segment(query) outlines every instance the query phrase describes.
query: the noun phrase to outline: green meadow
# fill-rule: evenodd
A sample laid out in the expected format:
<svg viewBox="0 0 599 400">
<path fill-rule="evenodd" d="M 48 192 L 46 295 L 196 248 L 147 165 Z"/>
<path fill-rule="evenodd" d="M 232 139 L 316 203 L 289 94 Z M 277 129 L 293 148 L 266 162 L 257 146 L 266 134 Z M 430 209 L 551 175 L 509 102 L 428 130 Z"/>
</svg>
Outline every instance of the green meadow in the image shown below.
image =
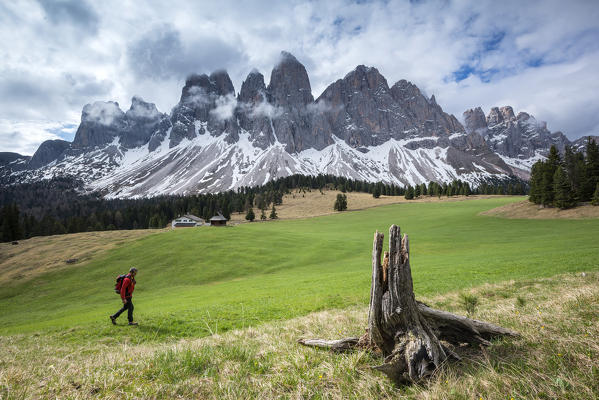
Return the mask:
<svg viewBox="0 0 599 400">
<path fill-rule="evenodd" d="M 60 336 L 63 341 L 161 342 L 183 338 L 200 337 L 277 320 L 284 320 L 322 310 L 367 305 L 369 298 L 373 233 L 377 230 L 387 232 L 390 224 L 397 224 L 410 238 L 411 262 L 416 296 L 430 297 L 491 283 L 547 277 L 566 272 L 599 270 L 599 219 L 575 220 L 519 220 L 477 215 L 482 211 L 524 199 L 520 196 L 453 202 L 400 204 L 307 219 L 242 224 L 234 227 L 185 229 L 156 233 L 110 251 L 98 258 L 66 270 L 47 273 L 27 281 L 15 281 L 0 288 L 0 335 L 47 333 Z M 139 269 L 134 297 L 135 317 L 141 326 L 134 328 L 126 326 L 126 315 L 121 316 L 117 327 L 111 326 L 108 316 L 120 307 L 120 300 L 113 290 L 115 277 L 132 266 Z"/>
</svg>

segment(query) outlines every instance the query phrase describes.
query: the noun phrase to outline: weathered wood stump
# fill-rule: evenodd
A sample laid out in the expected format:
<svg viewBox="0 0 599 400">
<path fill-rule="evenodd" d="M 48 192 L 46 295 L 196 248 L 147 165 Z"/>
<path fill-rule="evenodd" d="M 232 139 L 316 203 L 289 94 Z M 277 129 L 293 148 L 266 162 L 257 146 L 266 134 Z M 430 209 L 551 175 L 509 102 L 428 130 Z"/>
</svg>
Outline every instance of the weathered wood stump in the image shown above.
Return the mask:
<svg viewBox="0 0 599 400">
<path fill-rule="evenodd" d="M 379 349 L 385 358 L 383 364 L 372 368 L 384 373 L 393 381 L 399 384 L 417 382 L 430 375 L 444 362 L 449 358 L 460 358 L 441 341 L 457 345 L 465 343 L 485 345 L 490 345 L 489 339 L 501 336 L 518 336 L 516 332 L 485 322 L 471 319 L 440 310 L 433 309 L 415 299 L 409 259 L 409 242 L 407 234 L 401 237 L 399 226 L 392 225 L 389 234 L 389 249 L 381 265 L 381 257 L 384 235 L 376 231 L 374 238 L 372 260 L 372 279 L 368 323 L 368 332 L 365 338 L 349 338 L 329 341 L 318 339 L 303 339 L 298 342 L 305 345 L 328 348 L 337 351 L 341 351 L 359 347 L 374 347 Z"/>
</svg>

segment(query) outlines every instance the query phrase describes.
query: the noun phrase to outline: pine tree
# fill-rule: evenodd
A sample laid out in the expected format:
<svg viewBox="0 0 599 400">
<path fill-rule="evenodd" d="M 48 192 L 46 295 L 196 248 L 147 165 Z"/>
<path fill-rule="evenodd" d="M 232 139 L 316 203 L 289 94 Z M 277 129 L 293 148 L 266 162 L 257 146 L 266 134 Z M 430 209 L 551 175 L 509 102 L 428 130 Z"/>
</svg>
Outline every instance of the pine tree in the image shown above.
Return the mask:
<svg viewBox="0 0 599 400">
<path fill-rule="evenodd" d="M 584 170 L 583 198 L 580 200 L 588 201 L 592 196 L 597 183 L 599 183 L 599 147 L 594 139 L 588 138 L 586 149 L 585 172 Z"/>
<path fill-rule="evenodd" d="M 372 194 L 374 198 L 379 198 L 381 194 L 381 191 L 379 185 L 375 185 L 374 188 L 373 192 Z"/>
<path fill-rule="evenodd" d="M 535 204 L 540 204 L 542 199 L 542 186 L 541 186 L 543 174 L 543 166 L 544 162 L 540 160 L 533 164 L 531 171 L 530 186 L 530 190 L 529 201 Z"/>
<path fill-rule="evenodd" d="M 556 170 L 553 179 L 554 185 L 553 189 L 554 195 L 554 200 L 553 204 L 561 209 L 565 209 L 574 206 L 575 202 L 571 186 L 563 167 L 559 166 Z"/>
<path fill-rule="evenodd" d="M 420 197 L 421 193 L 421 189 L 420 185 L 416 185 L 414 189 L 414 197 L 416 198 Z"/>
<path fill-rule="evenodd" d="M 275 205 L 273 204 L 271 212 L 269 216 L 270 219 L 278 219 L 278 216 L 276 212 Z"/>
<path fill-rule="evenodd" d="M 263 208 L 261 211 L 261 215 L 260 219 L 262 220 L 266 220 L 267 218 L 265 213 L 265 209 Z"/>
<path fill-rule="evenodd" d="M 338 194 L 336 200 L 334 204 L 334 210 L 337 211 L 343 211 L 347 209 L 347 196 L 343 194 Z"/>
<path fill-rule="evenodd" d="M 414 188 L 410 185 L 408 185 L 405 195 L 404 194 L 405 199 L 409 200 L 414 199 Z"/>
<path fill-rule="evenodd" d="M 599 206 L 599 183 L 597 183 L 596 188 L 593 195 L 591 203 L 594 206 Z"/>
<path fill-rule="evenodd" d="M 247 212 L 245 219 L 251 222 L 253 222 L 255 218 L 255 215 L 252 207 L 250 207 Z"/>
</svg>

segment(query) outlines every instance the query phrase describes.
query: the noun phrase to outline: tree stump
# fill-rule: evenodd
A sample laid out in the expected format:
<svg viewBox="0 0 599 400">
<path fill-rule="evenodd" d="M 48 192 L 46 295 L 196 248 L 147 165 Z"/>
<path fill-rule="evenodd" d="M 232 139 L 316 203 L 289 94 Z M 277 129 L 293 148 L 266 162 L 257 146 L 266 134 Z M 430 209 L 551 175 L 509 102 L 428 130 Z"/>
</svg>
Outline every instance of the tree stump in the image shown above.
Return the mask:
<svg viewBox="0 0 599 400">
<path fill-rule="evenodd" d="M 398 384 L 413 383 L 429 376 L 444 362 L 449 358 L 460 358 L 440 341 L 455 344 L 467 343 L 485 345 L 490 345 L 490 339 L 500 336 L 519 336 L 516 332 L 485 322 L 471 319 L 440 310 L 433 309 L 415 299 L 409 257 L 409 242 L 407 234 L 401 237 L 399 226 L 391 225 L 389 233 L 389 251 L 381 265 L 381 257 L 384 235 L 377 231 L 374 236 L 372 260 L 372 279 L 368 320 L 368 344 L 379 349 L 385 358 L 383 364 L 373 368 L 386 374 L 390 379 Z M 365 344 L 356 337 L 329 341 L 317 339 L 300 340 L 300 344 L 328 348 L 338 351 L 347 350 Z"/>
</svg>

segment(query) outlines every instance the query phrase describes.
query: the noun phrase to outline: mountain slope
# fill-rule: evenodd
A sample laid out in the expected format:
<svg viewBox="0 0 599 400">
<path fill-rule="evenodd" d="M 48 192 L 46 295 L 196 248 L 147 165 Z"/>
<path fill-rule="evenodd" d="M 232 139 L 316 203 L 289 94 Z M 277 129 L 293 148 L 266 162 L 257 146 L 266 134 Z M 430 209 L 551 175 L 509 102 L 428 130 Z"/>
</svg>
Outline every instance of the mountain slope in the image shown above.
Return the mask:
<svg viewBox="0 0 599 400">
<path fill-rule="evenodd" d="M 551 143 L 563 148 L 569 142 L 561 132 L 553 133 L 527 113 L 514 114 L 511 107 L 493 108 L 486 118 L 480 108 L 464 112 L 466 128 L 452 115 L 445 113 L 434 97 L 426 98 L 413 83 L 401 80 L 390 87 L 378 69 L 361 65 L 326 88 L 318 98 L 314 100 L 306 68 L 292 55 L 283 51 L 266 86 L 263 74 L 254 70 L 246 78 L 238 95 L 226 71 L 189 76 L 182 90 L 179 102 L 168 115 L 159 112 L 153 104 L 134 96 L 130 109 L 124 113 L 116 102 L 95 102 L 84 107 L 79 128 L 72 143 L 61 141 L 45 142 L 30 161 L 25 159 L 0 166 L 3 183 L 25 182 L 67 175 L 82 180 L 86 189 L 98 190 L 109 196 L 127 197 L 214 192 L 261 184 L 286 175 L 327 173 L 367 181 L 380 181 L 402 185 L 459 179 L 475 184 L 491 177 L 502 179 L 515 174 L 526 179 L 533 162 L 547 152 Z"/>
</svg>

